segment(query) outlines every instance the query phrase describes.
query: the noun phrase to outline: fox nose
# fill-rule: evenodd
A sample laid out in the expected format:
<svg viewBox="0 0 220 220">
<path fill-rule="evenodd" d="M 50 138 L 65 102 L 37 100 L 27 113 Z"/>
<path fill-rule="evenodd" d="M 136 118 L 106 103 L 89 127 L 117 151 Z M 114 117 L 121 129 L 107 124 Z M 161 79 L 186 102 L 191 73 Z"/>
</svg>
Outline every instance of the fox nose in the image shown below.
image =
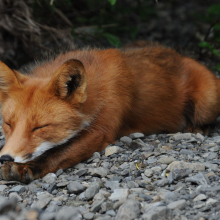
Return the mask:
<svg viewBox="0 0 220 220">
<path fill-rule="evenodd" d="M 0 161 L 1 163 L 4 162 L 8 161 L 12 162 L 15 160 L 9 155 L 3 155 L 0 157 Z"/>
</svg>

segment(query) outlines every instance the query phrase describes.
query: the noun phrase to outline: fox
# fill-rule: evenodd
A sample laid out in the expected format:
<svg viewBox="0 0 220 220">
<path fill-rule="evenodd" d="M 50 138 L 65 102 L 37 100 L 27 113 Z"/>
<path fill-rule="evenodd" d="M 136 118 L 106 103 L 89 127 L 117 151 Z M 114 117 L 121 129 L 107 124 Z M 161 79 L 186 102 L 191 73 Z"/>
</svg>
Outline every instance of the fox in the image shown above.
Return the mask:
<svg viewBox="0 0 220 220">
<path fill-rule="evenodd" d="M 207 68 L 193 59 L 181 55 L 174 50 L 160 45 L 150 45 L 143 48 L 103 49 L 78 49 L 59 54 L 54 58 L 44 60 L 20 71 L 10 69 L 6 64 L 0 61 L 0 91 L 1 111 L 3 122 L 2 126 L 6 142 L 0 153 L 0 179 L 7 180 L 13 180 L 28 183 L 49 173 L 53 173 L 60 169 L 72 167 L 78 163 L 91 157 L 93 153 L 103 151 L 109 144 L 113 144 L 120 137 L 136 132 L 141 132 L 146 135 L 162 133 L 191 132 L 206 132 L 210 124 L 214 122 L 220 113 L 220 80 Z"/>
</svg>

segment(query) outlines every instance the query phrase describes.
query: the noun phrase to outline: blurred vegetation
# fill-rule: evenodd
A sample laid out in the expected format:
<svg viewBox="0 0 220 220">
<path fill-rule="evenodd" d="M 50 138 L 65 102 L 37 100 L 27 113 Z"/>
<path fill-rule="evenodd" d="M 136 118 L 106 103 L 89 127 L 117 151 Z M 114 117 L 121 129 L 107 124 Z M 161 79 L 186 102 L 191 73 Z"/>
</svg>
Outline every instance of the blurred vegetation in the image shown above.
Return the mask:
<svg viewBox="0 0 220 220">
<path fill-rule="evenodd" d="M 205 15 L 199 15 L 200 19 L 202 22 L 206 22 L 210 24 L 210 26 L 204 40 L 198 44 L 201 48 L 206 48 L 215 55 L 220 57 L 220 50 L 216 48 L 220 48 L 220 3 L 218 4 L 214 4 L 209 7 L 208 8 Z M 216 68 L 220 73 L 220 62 L 219 64 L 217 64 Z"/>
<path fill-rule="evenodd" d="M 175 29 L 169 25 L 173 23 L 181 29 L 186 28 L 179 23 L 175 23 L 174 17 L 178 17 L 178 12 L 171 10 L 177 5 L 183 7 L 187 2 L 183 4 L 181 0 L 168 0 L 162 3 L 173 7 L 167 7 L 167 12 L 171 18 L 170 24 L 153 23 L 158 17 L 162 18 L 166 13 L 162 14 L 158 13 L 157 9 L 160 8 L 160 1 L 154 0 L 81 0 L 79 1 L 71 0 L 0 0 L 0 58 L 10 66 L 16 68 L 22 64 L 34 59 L 37 51 L 51 51 L 51 48 L 61 47 L 75 43 L 80 47 L 87 45 L 102 47 L 119 47 L 136 40 L 155 40 L 166 44 L 164 37 L 168 38 L 179 39 L 178 44 L 182 44 L 183 48 L 184 35 L 179 37 L 179 28 Z M 205 11 L 201 13 L 195 9 L 193 14 L 188 20 L 192 17 L 194 22 L 200 23 L 201 28 L 208 32 L 196 38 L 189 37 L 187 42 L 194 43 L 198 49 L 197 43 L 200 41 L 199 45 L 202 55 L 211 53 L 214 56 L 219 56 L 220 50 L 220 4 L 216 4 L 214 0 L 205 0 L 200 2 Z M 174 46 L 170 43 L 172 39 L 168 42 L 168 46 Z M 154 29 L 158 30 L 154 37 Z M 220 64 L 216 67 L 220 72 Z M 161 36 L 158 36 L 158 32 L 161 32 Z M 192 36 L 197 34 L 192 33 Z M 200 4 L 199 0 L 196 1 Z"/>
</svg>

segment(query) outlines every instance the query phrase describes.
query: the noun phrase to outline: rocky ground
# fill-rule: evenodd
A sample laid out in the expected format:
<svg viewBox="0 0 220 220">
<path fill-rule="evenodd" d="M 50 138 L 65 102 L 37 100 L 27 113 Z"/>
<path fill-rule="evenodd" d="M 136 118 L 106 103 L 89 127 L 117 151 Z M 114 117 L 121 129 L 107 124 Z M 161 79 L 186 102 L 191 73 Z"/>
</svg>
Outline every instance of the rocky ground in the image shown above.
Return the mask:
<svg viewBox="0 0 220 220">
<path fill-rule="evenodd" d="M 31 220 L 37 219 L 44 220 L 76 220 L 81 219 L 114 220 L 126 220 L 133 219 L 144 220 L 173 219 L 178 220 L 197 219 L 201 220 L 210 219 L 220 219 L 220 179 L 219 174 L 220 170 L 219 166 L 220 162 L 219 154 L 220 148 L 220 140 L 219 131 L 217 128 L 212 132 L 210 137 L 199 134 L 184 133 L 170 134 L 164 134 L 145 136 L 140 133 L 134 133 L 129 136 L 123 137 L 113 145 L 109 146 L 101 153 L 95 152 L 93 157 L 84 162 L 66 170 L 59 170 L 55 173 L 50 173 L 43 178 L 35 180 L 28 185 L 23 185 L 17 182 L 0 181 L 0 220 L 20 220 L 24 219 Z"/>
</svg>

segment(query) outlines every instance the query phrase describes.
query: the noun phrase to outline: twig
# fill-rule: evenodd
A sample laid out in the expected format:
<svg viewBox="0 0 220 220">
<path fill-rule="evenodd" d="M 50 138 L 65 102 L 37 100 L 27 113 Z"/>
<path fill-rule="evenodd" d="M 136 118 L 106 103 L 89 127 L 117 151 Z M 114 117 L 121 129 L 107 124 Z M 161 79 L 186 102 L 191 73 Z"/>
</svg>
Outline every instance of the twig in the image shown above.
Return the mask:
<svg viewBox="0 0 220 220">
<path fill-rule="evenodd" d="M 70 20 L 64 15 L 62 11 L 56 8 L 55 7 L 54 12 L 57 13 L 68 25 L 72 26 L 72 24 Z"/>
<path fill-rule="evenodd" d="M 207 40 L 212 29 L 215 25 L 215 24 L 219 22 L 220 18 L 217 18 L 210 26 L 208 30 L 204 39 L 204 41 L 208 41 Z"/>
</svg>

